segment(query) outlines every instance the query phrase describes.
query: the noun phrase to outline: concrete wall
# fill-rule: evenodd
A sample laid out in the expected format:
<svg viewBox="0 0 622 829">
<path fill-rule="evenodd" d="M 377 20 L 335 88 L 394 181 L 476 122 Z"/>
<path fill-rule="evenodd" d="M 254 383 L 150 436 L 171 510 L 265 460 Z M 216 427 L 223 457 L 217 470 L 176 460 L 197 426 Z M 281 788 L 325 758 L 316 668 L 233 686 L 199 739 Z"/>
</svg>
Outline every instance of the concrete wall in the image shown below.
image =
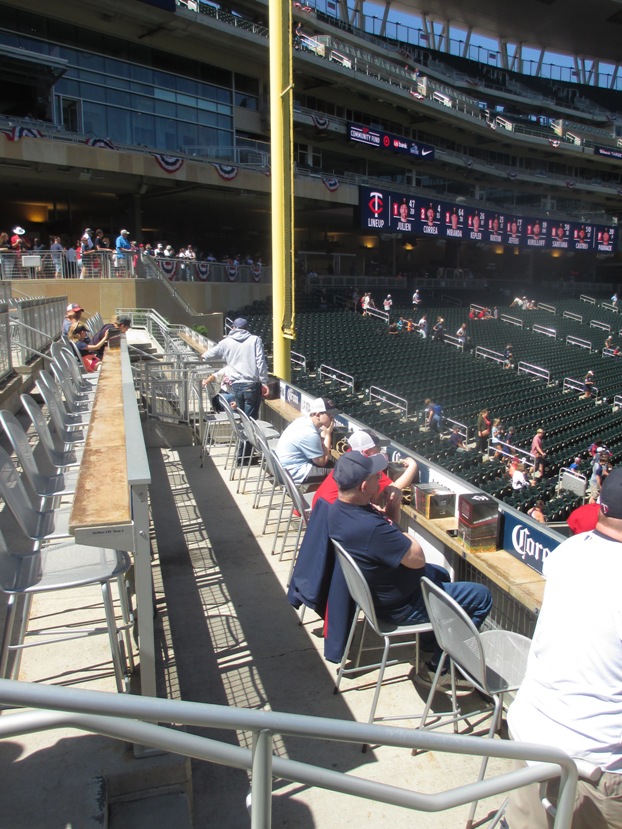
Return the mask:
<svg viewBox="0 0 622 829">
<path fill-rule="evenodd" d="M 105 322 L 113 317 L 117 308 L 153 308 L 173 324 L 204 325 L 212 339 L 218 339 L 222 336 L 223 316 L 228 310 L 239 308 L 258 300 L 263 300 L 272 294 L 272 283 L 261 284 L 201 283 L 175 283 L 175 289 L 198 314 L 190 316 L 181 304 L 177 302 L 164 285 L 155 280 L 114 278 L 105 280 L 79 279 L 29 280 L 12 280 L 13 297 L 66 296 L 68 302 L 80 304 L 89 315 L 99 310 Z"/>
</svg>

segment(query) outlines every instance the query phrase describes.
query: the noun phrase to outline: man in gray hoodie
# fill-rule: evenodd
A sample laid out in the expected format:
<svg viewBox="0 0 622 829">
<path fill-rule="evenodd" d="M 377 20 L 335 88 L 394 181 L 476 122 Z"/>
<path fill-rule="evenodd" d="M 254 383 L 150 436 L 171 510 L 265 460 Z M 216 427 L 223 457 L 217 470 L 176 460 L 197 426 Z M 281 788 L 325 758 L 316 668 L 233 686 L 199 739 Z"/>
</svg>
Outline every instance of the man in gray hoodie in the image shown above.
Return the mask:
<svg viewBox="0 0 622 829">
<path fill-rule="evenodd" d="M 208 361 L 212 359 L 222 360 L 228 367 L 228 372 L 231 383 L 231 392 L 234 396 L 236 404 L 250 417 L 257 419 L 262 396 L 268 395 L 268 379 L 267 364 L 262 340 L 247 330 L 247 320 L 243 318 L 236 318 L 228 335 L 217 345 L 203 353 L 202 359 Z"/>
</svg>

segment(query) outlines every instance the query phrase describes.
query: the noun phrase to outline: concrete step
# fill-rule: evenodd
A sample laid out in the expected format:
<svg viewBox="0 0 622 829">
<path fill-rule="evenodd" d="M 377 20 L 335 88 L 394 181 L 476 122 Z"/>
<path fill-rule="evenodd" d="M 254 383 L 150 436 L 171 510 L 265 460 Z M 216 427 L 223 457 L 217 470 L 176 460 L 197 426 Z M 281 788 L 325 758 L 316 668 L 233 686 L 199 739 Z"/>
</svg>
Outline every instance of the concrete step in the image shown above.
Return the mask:
<svg viewBox="0 0 622 829">
<path fill-rule="evenodd" d="M 168 794 L 159 794 L 149 797 L 110 804 L 108 811 L 108 820 L 107 829 L 164 829 L 193 829 L 192 815 L 189 800 L 185 793 L 176 792 Z"/>
</svg>

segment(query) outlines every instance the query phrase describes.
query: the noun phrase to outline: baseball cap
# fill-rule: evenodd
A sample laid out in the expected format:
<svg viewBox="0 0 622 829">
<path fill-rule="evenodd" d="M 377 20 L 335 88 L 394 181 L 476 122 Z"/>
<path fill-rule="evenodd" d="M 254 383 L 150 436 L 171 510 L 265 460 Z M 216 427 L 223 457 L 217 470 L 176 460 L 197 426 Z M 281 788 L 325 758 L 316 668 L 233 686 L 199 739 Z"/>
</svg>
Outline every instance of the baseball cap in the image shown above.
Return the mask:
<svg viewBox="0 0 622 829">
<path fill-rule="evenodd" d="M 233 327 L 243 329 L 241 328 L 246 328 L 248 324 L 247 320 L 245 318 L 239 317 L 240 318 L 236 318 L 233 322 Z"/>
<path fill-rule="evenodd" d="M 347 439 L 351 449 L 355 451 L 364 452 L 376 448 L 388 445 L 388 441 L 382 441 L 372 432 L 368 430 L 356 430 Z"/>
<path fill-rule="evenodd" d="M 122 325 L 127 327 L 131 327 L 131 319 L 128 317 L 120 317 L 118 320 L 118 326 Z"/>
<path fill-rule="evenodd" d="M 129 235 L 129 231 L 125 229 L 123 229 L 120 231 L 120 235 Z"/>
<path fill-rule="evenodd" d="M 66 312 L 68 313 L 73 312 L 84 311 L 84 310 L 80 305 L 76 304 L 69 304 L 67 307 Z"/>
<path fill-rule="evenodd" d="M 334 405 L 333 401 L 327 398 L 315 398 L 310 405 L 309 413 L 317 414 L 326 412 L 328 414 L 334 414 L 338 412 L 338 410 Z"/>
<path fill-rule="evenodd" d="M 600 512 L 611 518 L 622 519 L 622 468 L 618 468 L 613 470 L 608 474 L 603 483 L 600 495 Z"/>
<path fill-rule="evenodd" d="M 358 486 L 371 475 L 380 472 L 387 467 L 387 458 L 381 454 L 367 456 L 358 451 L 352 451 L 344 454 L 339 458 L 334 469 L 333 476 L 340 490 L 350 490 Z"/>
<path fill-rule="evenodd" d="M 26 231 L 21 226 L 17 226 L 13 228 L 13 233 L 16 235 L 24 235 Z"/>
</svg>

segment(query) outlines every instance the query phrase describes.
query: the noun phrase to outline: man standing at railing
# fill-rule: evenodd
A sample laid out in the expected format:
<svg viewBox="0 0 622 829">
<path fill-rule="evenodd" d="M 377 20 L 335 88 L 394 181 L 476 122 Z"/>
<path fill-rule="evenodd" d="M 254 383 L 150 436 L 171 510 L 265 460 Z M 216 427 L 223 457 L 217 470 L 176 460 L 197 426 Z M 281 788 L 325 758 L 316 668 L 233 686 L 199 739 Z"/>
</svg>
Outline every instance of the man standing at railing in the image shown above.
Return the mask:
<svg viewBox="0 0 622 829">
<path fill-rule="evenodd" d="M 231 391 L 238 407 L 253 419 L 258 417 L 262 397 L 268 394 L 268 377 L 267 364 L 262 340 L 247 330 L 247 320 L 241 317 L 235 319 L 231 331 L 220 343 L 203 353 L 202 360 L 222 360 L 229 368 L 229 376 L 231 383 Z"/>
<path fill-rule="evenodd" d="M 118 271 L 123 270 L 125 271 L 125 275 L 129 275 L 129 268 L 131 267 L 130 254 L 134 249 L 128 238 L 129 236 L 129 231 L 125 229 L 122 229 L 119 236 L 117 237 L 115 245 L 116 249 L 116 267 Z"/>
<path fill-rule="evenodd" d="M 619 599 L 622 580 L 622 468 L 609 474 L 602 487 L 600 510 L 595 530 L 580 533 L 559 545 L 544 562 L 545 592 L 529 656 L 525 678 L 508 713 L 508 723 L 513 739 L 557 747 L 578 760 L 579 777 L 572 829 L 621 829 L 622 821 L 622 604 Z M 511 793 L 507 816 L 509 829 L 547 829 L 553 825 L 553 818 L 545 812 L 537 783 Z M 546 787 L 547 800 L 556 803 L 557 781 L 551 781 Z"/>
</svg>

